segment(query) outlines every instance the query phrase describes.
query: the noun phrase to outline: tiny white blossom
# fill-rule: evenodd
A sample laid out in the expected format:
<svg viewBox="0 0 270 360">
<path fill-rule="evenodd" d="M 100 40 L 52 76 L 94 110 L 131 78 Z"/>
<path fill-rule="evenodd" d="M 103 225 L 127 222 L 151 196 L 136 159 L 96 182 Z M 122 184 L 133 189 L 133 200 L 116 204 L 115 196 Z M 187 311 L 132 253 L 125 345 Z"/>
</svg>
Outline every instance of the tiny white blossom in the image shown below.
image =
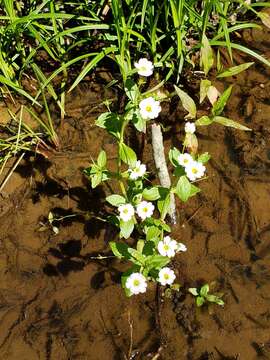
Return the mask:
<svg viewBox="0 0 270 360">
<path fill-rule="evenodd" d="M 137 161 L 134 167 L 130 169 L 129 170 L 130 175 L 130 179 L 135 180 L 136 180 L 141 177 L 143 177 L 146 172 L 146 166 L 143 164 L 141 164 L 141 161 Z"/>
<path fill-rule="evenodd" d="M 137 69 L 139 75 L 147 77 L 152 75 L 153 74 L 153 70 L 154 68 L 153 63 L 145 58 L 142 58 L 138 60 L 140 61 L 134 63 L 136 69 Z"/>
<path fill-rule="evenodd" d="M 185 167 L 189 165 L 190 163 L 194 161 L 191 155 L 187 153 L 183 153 L 185 154 L 180 154 L 178 157 L 178 162 L 181 166 Z"/>
<path fill-rule="evenodd" d="M 200 162 L 194 161 L 189 164 L 189 165 L 185 167 L 186 174 L 189 179 L 189 180 L 193 181 L 202 177 L 203 177 L 204 174 L 206 169 L 204 165 Z"/>
<path fill-rule="evenodd" d="M 135 212 L 134 209 L 134 207 L 130 204 L 122 204 L 124 205 L 120 205 L 118 208 L 120 219 L 124 221 L 125 222 L 129 221 L 133 216 Z"/>
<path fill-rule="evenodd" d="M 170 236 L 165 236 L 163 240 L 158 243 L 158 249 L 159 253 L 163 256 L 174 257 L 177 249 L 178 247 L 178 245 L 176 241 L 170 238 Z"/>
<path fill-rule="evenodd" d="M 140 111 L 140 115 L 141 115 L 143 119 L 154 119 L 158 117 L 161 110 L 160 102 L 155 100 L 153 97 L 149 97 L 142 100 L 139 105 Z"/>
<path fill-rule="evenodd" d="M 185 132 L 188 133 L 193 134 L 196 130 L 196 128 L 195 123 L 187 122 L 186 121 L 185 128 Z"/>
<path fill-rule="evenodd" d="M 187 251 L 187 249 L 186 245 L 182 243 L 178 243 L 177 246 L 177 253 L 178 251 L 185 252 Z"/>
<path fill-rule="evenodd" d="M 126 285 L 125 285 L 127 289 L 129 289 L 131 293 L 137 295 L 137 294 L 146 292 L 147 285 L 146 278 L 140 273 L 133 273 L 127 278 Z"/>
<path fill-rule="evenodd" d="M 161 284 L 162 285 L 171 285 L 174 281 L 176 277 L 174 273 L 174 271 L 167 267 L 164 267 L 159 271 L 158 280 Z"/>
<path fill-rule="evenodd" d="M 137 213 L 139 217 L 143 220 L 147 219 L 145 218 L 151 217 L 154 211 L 154 206 L 151 202 L 143 201 L 137 205 Z"/>
</svg>

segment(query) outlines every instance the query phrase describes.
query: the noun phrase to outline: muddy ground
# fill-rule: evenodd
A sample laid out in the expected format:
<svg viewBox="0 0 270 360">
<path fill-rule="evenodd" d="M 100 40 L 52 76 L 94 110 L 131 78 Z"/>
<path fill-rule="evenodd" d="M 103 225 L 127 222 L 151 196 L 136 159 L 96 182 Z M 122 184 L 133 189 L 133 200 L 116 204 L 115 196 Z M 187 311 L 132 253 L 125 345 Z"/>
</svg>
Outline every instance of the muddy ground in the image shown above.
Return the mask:
<svg viewBox="0 0 270 360">
<path fill-rule="evenodd" d="M 270 359 L 270 171 L 270 88 L 269 69 L 257 64 L 243 74 L 216 84 L 220 89 L 231 83 L 235 84 L 226 115 L 252 128 L 253 132 L 245 133 L 215 125 L 198 129 L 200 152 L 209 151 L 213 157 L 207 167 L 209 179 L 201 183 L 202 193 L 186 204 L 178 204 L 179 223 L 173 230 L 173 237 L 187 245 L 189 251 L 176 257 L 173 264 L 181 290 L 169 298 L 153 285 L 145 295 L 126 298 L 120 286 L 120 277 L 125 265 L 112 258 L 103 260 L 95 259 L 99 254 L 110 255 L 108 241 L 118 238 L 115 230 L 92 216 L 104 216 L 104 198 L 109 189 L 102 186 L 93 191 L 82 173 L 103 146 L 112 162 L 115 156 L 115 145 L 102 129 L 94 127 L 94 119 L 105 109 L 97 104 L 107 95 L 101 80 L 89 78 L 68 98 L 66 119 L 60 130 L 61 151 L 45 159 L 37 155 L 26 156 L 2 192 L 0 232 L 0 359 L 19 360 L 119 360 L 123 359 L 198 360 L 240 359 L 245 360 Z M 215 289 L 224 293 L 225 307 L 196 308 L 193 297 L 187 294 L 188 287 L 198 286 L 206 282 L 215 284 Z M 181 106 L 164 106 L 161 118 L 170 128 L 165 137 L 166 149 L 178 144 L 183 135 Z M 270 58 L 269 35 L 263 39 L 257 30 L 245 33 L 245 40 Z M 151 152 L 150 140 L 146 141 L 143 157 L 155 181 L 155 170 Z M 50 211 L 57 217 L 72 215 L 57 223 L 59 234 L 55 235 L 46 220 Z M 109 96 L 118 97 L 113 91 Z M 105 74 L 99 73 L 99 79 Z"/>
</svg>

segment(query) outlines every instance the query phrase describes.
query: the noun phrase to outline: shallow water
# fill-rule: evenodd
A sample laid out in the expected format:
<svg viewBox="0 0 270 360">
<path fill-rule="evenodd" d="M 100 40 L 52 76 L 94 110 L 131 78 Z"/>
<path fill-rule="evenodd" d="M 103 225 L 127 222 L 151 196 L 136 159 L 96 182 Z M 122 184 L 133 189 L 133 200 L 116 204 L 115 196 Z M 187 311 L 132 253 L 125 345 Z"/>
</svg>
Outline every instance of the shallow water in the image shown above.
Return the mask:
<svg viewBox="0 0 270 360">
<path fill-rule="evenodd" d="M 106 95 L 102 85 L 88 81 L 75 91 L 67 105 L 67 117 L 60 131 L 62 150 L 45 160 L 39 156 L 26 158 L 6 186 L 0 204 L 1 213 L 0 292 L 0 359 L 13 360 L 55 359 L 60 360 L 75 359 L 92 360 L 145 359 L 181 360 L 234 359 L 252 360 L 270 357 L 269 321 L 270 317 L 270 176 L 270 104 L 269 100 L 270 88 L 269 70 L 257 65 L 235 78 L 226 80 L 226 86 L 232 81 L 235 85 L 226 115 L 252 128 L 253 132 L 245 133 L 216 125 L 198 130 L 200 152 L 209 151 L 213 158 L 207 167 L 208 179 L 200 184 L 203 192 L 186 204 L 178 204 L 179 223 L 173 230 L 174 238 L 186 244 L 189 251 L 177 256 L 173 263 L 179 283 L 185 288 L 215 281 L 215 289 L 224 293 L 225 308 L 214 306 L 207 309 L 196 309 L 193 298 L 183 290 L 167 299 L 153 284 L 146 295 L 126 299 L 120 285 L 121 271 L 127 266 L 114 259 L 98 260 L 92 258 L 100 254 L 109 254 L 108 242 L 117 237 L 116 231 L 90 215 L 103 215 L 105 193 L 109 189 L 100 187 L 92 191 L 81 170 L 88 166 L 90 158 L 96 158 L 101 146 L 106 150 L 112 163 L 115 156 L 115 143 L 93 124 L 102 108 L 94 108 Z M 161 118 L 172 128 L 166 136 L 165 144 L 167 151 L 172 144 L 177 145 L 182 136 L 181 107 L 164 109 Z M 244 34 L 246 40 L 270 57 L 269 34 L 262 40 L 256 32 Z M 59 235 L 42 226 L 51 210 L 57 216 L 76 215 L 59 222 Z M 144 148 L 144 160 L 151 171 L 155 171 L 149 141 Z M 215 83 L 220 90 L 224 87 L 225 81 Z"/>
</svg>

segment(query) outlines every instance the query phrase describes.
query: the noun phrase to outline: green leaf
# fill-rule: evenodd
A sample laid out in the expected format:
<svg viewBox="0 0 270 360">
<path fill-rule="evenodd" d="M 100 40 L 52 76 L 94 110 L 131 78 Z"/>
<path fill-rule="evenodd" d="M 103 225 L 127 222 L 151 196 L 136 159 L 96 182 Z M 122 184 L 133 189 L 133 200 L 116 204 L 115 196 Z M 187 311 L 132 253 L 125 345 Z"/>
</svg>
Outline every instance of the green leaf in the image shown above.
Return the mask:
<svg viewBox="0 0 270 360">
<path fill-rule="evenodd" d="M 200 59 L 200 63 L 201 69 L 202 67 L 206 76 L 212 67 L 214 63 L 214 60 L 213 51 L 208 40 L 208 39 L 205 34 L 203 34 L 202 39 Z"/>
<path fill-rule="evenodd" d="M 178 149 L 174 147 L 175 148 L 170 149 L 169 152 L 169 159 L 173 166 L 177 167 L 178 166 L 179 166 L 178 158 L 181 153 Z"/>
<path fill-rule="evenodd" d="M 137 251 L 140 253 L 142 253 L 145 243 L 145 241 L 141 239 L 142 240 L 138 240 L 137 244 L 136 248 L 137 246 Z"/>
<path fill-rule="evenodd" d="M 122 125 L 122 122 L 118 115 L 114 114 L 116 113 L 108 112 L 104 112 L 106 113 L 101 114 L 95 122 L 96 125 L 107 130 L 109 133 L 119 139 Z"/>
<path fill-rule="evenodd" d="M 199 294 L 197 290 L 197 288 L 189 288 L 188 291 L 194 296 L 198 296 Z"/>
<path fill-rule="evenodd" d="M 210 285 L 206 284 L 205 285 L 201 287 L 200 291 L 200 295 L 203 297 L 206 297 L 207 293 L 208 295 L 209 290 L 209 286 Z"/>
<path fill-rule="evenodd" d="M 215 122 L 227 127 L 231 127 L 237 129 L 247 131 L 251 131 L 253 130 L 249 128 L 240 124 L 235 121 L 232 120 L 225 117 L 217 116 L 215 116 L 213 120 Z"/>
<path fill-rule="evenodd" d="M 132 233 L 134 229 L 134 221 L 133 219 L 129 219 L 131 220 L 124 222 L 126 221 L 120 220 L 120 237 L 125 237 L 123 238 L 128 239 Z"/>
<path fill-rule="evenodd" d="M 144 199 L 150 201 L 154 201 L 160 198 L 160 195 L 158 187 L 154 187 L 150 188 L 145 188 L 143 191 L 142 195 Z"/>
<path fill-rule="evenodd" d="M 202 103 L 206 97 L 207 95 L 208 89 L 209 89 L 211 85 L 211 81 L 206 79 L 202 79 L 204 80 L 201 80 L 200 85 L 200 103 Z"/>
<path fill-rule="evenodd" d="M 148 257 L 149 256 L 153 255 L 155 253 L 156 245 L 154 241 L 147 241 L 145 244 L 144 248 L 143 249 L 143 254 Z"/>
<path fill-rule="evenodd" d="M 106 201 L 112 205 L 117 207 L 121 205 L 126 203 L 126 199 L 123 196 L 115 194 L 113 195 L 111 195 L 106 197 Z"/>
<path fill-rule="evenodd" d="M 171 229 L 169 225 L 167 224 L 162 220 L 158 219 L 154 219 L 153 222 L 156 226 L 160 226 L 163 230 L 167 232 L 171 232 Z"/>
<path fill-rule="evenodd" d="M 113 253 L 117 258 L 121 259 L 125 258 L 123 259 L 129 260 L 131 257 L 128 251 L 128 245 L 124 243 L 114 242 L 109 242 L 110 247 Z"/>
<path fill-rule="evenodd" d="M 158 238 L 161 232 L 159 228 L 155 226 L 150 226 L 147 230 L 146 236 L 146 240 L 148 241 Z"/>
<path fill-rule="evenodd" d="M 128 117 L 130 120 L 134 125 L 137 130 L 144 133 L 146 132 L 146 126 L 147 120 L 142 118 L 138 109 L 134 111 L 131 111 L 128 115 Z"/>
<path fill-rule="evenodd" d="M 224 306 L 224 301 L 217 296 L 215 295 L 210 295 L 212 294 L 206 296 L 207 301 L 218 304 L 218 305 L 223 306 Z"/>
<path fill-rule="evenodd" d="M 254 64 L 254 62 L 249 62 L 237 66 L 231 67 L 228 69 L 227 69 L 221 73 L 217 75 L 217 78 L 222 78 L 232 76 L 234 76 L 244 71 Z"/>
<path fill-rule="evenodd" d="M 209 125 L 213 123 L 213 119 L 211 119 L 207 116 L 205 116 L 207 115 L 203 116 L 195 121 L 195 125 L 198 126 L 205 126 Z"/>
<path fill-rule="evenodd" d="M 205 300 L 203 297 L 198 296 L 197 298 L 196 296 L 196 304 L 199 308 L 200 307 L 204 304 Z"/>
<path fill-rule="evenodd" d="M 196 117 L 196 106 L 194 100 L 185 92 L 179 88 L 175 85 L 174 86 L 176 92 L 180 99 L 185 110 L 188 111 L 188 115 L 185 116 L 186 119 L 192 119 Z"/>
<path fill-rule="evenodd" d="M 198 156 L 197 161 L 203 163 L 203 164 L 208 162 L 210 160 L 211 156 L 208 152 L 206 152 Z"/>
<path fill-rule="evenodd" d="M 170 261 L 170 258 L 160 255 L 154 255 L 152 256 L 147 258 L 146 264 L 149 269 L 150 270 L 154 269 L 158 269 L 158 270 L 162 268 L 167 265 Z"/>
<path fill-rule="evenodd" d="M 91 176 L 91 186 L 92 188 L 96 188 L 102 181 L 102 172 L 99 172 Z"/>
<path fill-rule="evenodd" d="M 222 113 L 225 106 L 231 94 L 232 89 L 232 85 L 228 87 L 219 98 L 215 103 L 213 106 L 212 110 L 212 114 L 216 116 L 221 114 Z"/>
<path fill-rule="evenodd" d="M 191 190 L 191 184 L 186 176 L 181 176 L 177 183 L 175 191 L 178 197 L 184 202 L 186 202 L 190 196 Z"/>
<path fill-rule="evenodd" d="M 139 92 L 140 94 L 137 84 L 131 79 L 127 79 L 125 83 L 125 91 L 127 96 L 132 102 L 136 102 Z"/>
<path fill-rule="evenodd" d="M 129 254 L 137 261 L 134 263 L 144 265 L 146 260 L 146 257 L 138 251 L 134 249 L 129 247 L 128 250 Z"/>
<path fill-rule="evenodd" d="M 97 160 L 97 164 L 100 168 L 104 168 L 106 166 L 107 158 L 106 153 L 103 149 L 99 154 Z"/>
<path fill-rule="evenodd" d="M 122 143 L 121 142 L 119 151 L 120 157 L 122 161 L 130 166 L 134 166 L 137 160 L 137 158 L 136 154 L 133 149 L 126 145 L 127 144 Z"/>
<path fill-rule="evenodd" d="M 162 219 L 164 219 L 166 216 L 169 210 L 170 204 L 170 194 L 169 189 L 165 188 L 159 187 L 160 198 L 157 203 L 158 209 L 160 213 Z"/>
<path fill-rule="evenodd" d="M 201 191 L 200 188 L 199 188 L 196 186 L 192 184 L 191 183 L 190 197 L 194 196 Z"/>
</svg>

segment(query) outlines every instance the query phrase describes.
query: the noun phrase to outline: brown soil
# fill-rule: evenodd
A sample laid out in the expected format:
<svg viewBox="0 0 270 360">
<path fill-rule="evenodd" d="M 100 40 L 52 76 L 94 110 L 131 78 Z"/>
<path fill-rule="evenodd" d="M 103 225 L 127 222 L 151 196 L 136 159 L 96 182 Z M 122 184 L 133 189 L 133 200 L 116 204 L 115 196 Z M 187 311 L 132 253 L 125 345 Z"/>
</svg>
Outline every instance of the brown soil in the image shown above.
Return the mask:
<svg viewBox="0 0 270 360">
<path fill-rule="evenodd" d="M 120 286 L 120 276 L 125 265 L 114 259 L 97 260 L 92 258 L 100 254 L 110 255 L 108 241 L 118 237 L 115 229 L 94 218 L 91 214 L 102 216 L 105 193 L 109 190 L 102 186 L 93 191 L 81 172 L 103 147 L 113 161 L 115 154 L 115 145 L 102 129 L 94 127 L 94 119 L 104 109 L 96 106 L 106 95 L 101 85 L 89 85 L 89 81 L 76 90 L 67 104 L 67 116 L 59 134 L 63 150 L 46 160 L 37 156 L 24 159 L 4 189 L 1 200 L 0 311 L 0 359 L 11 360 L 76 360 L 119 360 L 123 359 L 202 360 L 238 359 L 249 360 L 270 358 L 270 190 L 269 184 L 270 166 L 270 106 L 269 97 L 270 89 L 269 70 L 257 65 L 241 76 L 226 81 L 235 83 L 233 94 L 226 115 L 252 128 L 253 132 L 247 133 L 216 126 L 198 129 L 200 152 L 209 151 L 213 159 L 207 167 L 209 178 L 201 184 L 203 192 L 186 204 L 179 204 L 179 225 L 174 228 L 173 236 L 187 245 L 189 251 L 176 257 L 173 264 L 183 289 L 169 298 L 153 285 L 145 295 L 126 298 Z M 206 282 L 215 282 L 215 289 L 224 293 L 225 307 L 196 308 L 192 296 L 187 294 L 188 287 L 198 286 Z M 172 143 L 177 146 L 182 135 L 180 131 L 180 108 L 163 110 L 163 120 L 169 117 L 170 135 L 166 141 L 167 149 Z M 57 216 L 76 215 L 58 223 L 60 231 L 56 236 L 50 227 L 42 226 L 51 210 Z M 150 170 L 155 173 L 149 142 L 144 149 L 144 158 Z M 255 46 L 269 55 L 269 41 L 260 41 Z M 245 34 L 247 42 L 254 36 L 258 36 L 257 31 Z M 221 88 L 225 85 L 216 83 Z"/>
</svg>

